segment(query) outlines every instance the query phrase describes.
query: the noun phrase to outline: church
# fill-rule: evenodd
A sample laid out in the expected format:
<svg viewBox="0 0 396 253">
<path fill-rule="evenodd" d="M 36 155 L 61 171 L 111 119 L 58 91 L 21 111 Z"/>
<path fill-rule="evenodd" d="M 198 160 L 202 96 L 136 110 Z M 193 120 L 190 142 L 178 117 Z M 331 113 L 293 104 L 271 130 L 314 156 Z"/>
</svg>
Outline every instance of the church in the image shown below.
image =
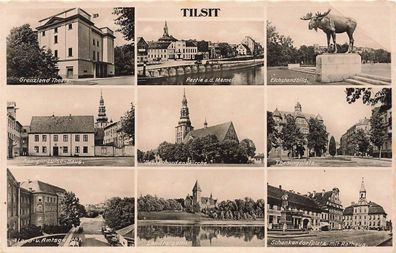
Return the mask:
<svg viewBox="0 0 396 253">
<path fill-rule="evenodd" d="M 210 194 L 210 197 L 202 197 L 201 194 L 202 191 L 200 186 L 198 182 L 198 180 L 196 180 L 195 184 L 192 190 L 192 196 L 190 196 L 190 194 L 187 195 L 183 205 L 185 206 L 187 210 L 197 212 L 195 211 L 200 211 L 203 209 L 216 207 L 217 203 L 217 199 L 213 199 L 212 194 Z M 199 206 L 199 210 L 194 210 L 194 209 L 195 204 Z"/>
<path fill-rule="evenodd" d="M 227 122 L 219 124 L 213 126 L 209 126 L 205 119 L 203 128 L 198 129 L 194 129 L 190 120 L 188 104 L 186 96 L 184 91 L 182 102 L 182 106 L 180 112 L 180 118 L 178 124 L 175 128 L 176 132 L 175 143 L 186 143 L 196 138 L 202 138 L 211 135 L 215 135 L 220 142 L 227 140 L 231 140 L 235 141 L 239 143 L 238 137 L 232 121 Z"/>
</svg>

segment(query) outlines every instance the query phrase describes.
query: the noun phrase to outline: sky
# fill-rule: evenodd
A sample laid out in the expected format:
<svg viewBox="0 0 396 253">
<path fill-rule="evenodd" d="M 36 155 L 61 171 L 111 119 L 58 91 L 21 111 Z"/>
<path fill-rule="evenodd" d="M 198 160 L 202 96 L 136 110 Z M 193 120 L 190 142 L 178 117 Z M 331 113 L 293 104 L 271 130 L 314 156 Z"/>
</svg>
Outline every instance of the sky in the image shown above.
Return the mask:
<svg viewBox="0 0 396 253">
<path fill-rule="evenodd" d="M 255 143 L 256 149 L 256 153 L 263 153 L 264 149 L 264 102 L 263 91 L 261 87 L 238 88 L 220 87 L 189 87 L 185 88 L 188 104 L 191 122 L 194 129 L 204 128 L 205 117 L 209 126 L 211 126 L 232 121 L 238 136 L 239 140 L 247 138 L 251 139 Z M 139 149 L 144 151 L 157 148 L 159 144 L 165 141 L 175 143 L 175 128 L 179 121 L 183 95 L 183 88 L 175 87 L 140 87 L 138 97 L 139 108 L 138 109 L 138 144 Z"/>
<path fill-rule="evenodd" d="M 67 88 L 61 87 L 50 87 L 44 88 L 31 86 L 17 87 L 7 86 L 7 101 L 12 101 L 16 102 L 17 109 L 17 120 L 23 125 L 30 125 L 32 116 L 50 116 L 54 114 L 56 116 L 66 116 L 70 114 L 75 115 L 91 115 L 95 116 L 95 121 L 98 114 L 99 103 L 101 90 L 103 95 L 104 101 L 106 108 L 106 113 L 109 120 L 117 121 L 131 108 L 130 103 L 134 101 L 134 89 L 127 87 L 120 87 L 116 89 L 112 88 L 82 87 L 71 87 Z M 29 99 L 25 99 L 28 94 Z"/>
<path fill-rule="evenodd" d="M 3 28 L 9 30 L 14 27 L 20 26 L 27 23 L 30 24 L 31 28 L 35 30 L 36 27 L 40 25 L 38 21 L 59 13 L 69 9 L 77 6 L 69 6 L 61 8 L 43 8 L 41 4 L 41 6 L 30 6 L 30 8 L 23 7 L 11 8 L 7 10 L 7 22 L 2 22 Z M 115 31 L 120 28 L 118 25 L 114 24 L 114 20 L 117 16 L 112 14 L 112 8 L 83 8 L 82 9 L 87 12 L 91 15 L 91 21 L 95 23 L 95 26 L 99 28 L 104 27 L 108 27 L 115 32 L 115 46 L 119 46 L 126 43 L 121 33 Z M 92 19 L 93 14 L 99 14 L 99 17 Z"/>
<path fill-rule="evenodd" d="M 299 19 L 304 16 L 309 12 L 316 13 L 317 11 L 324 12 L 331 8 L 331 14 L 340 15 L 350 17 L 357 21 L 357 27 L 354 33 L 355 46 L 360 47 L 382 48 L 391 51 L 391 3 L 384 1 L 374 1 L 370 2 L 366 1 L 365 2 L 355 3 L 342 2 L 332 3 L 304 2 L 304 5 L 299 2 L 290 2 L 271 4 L 268 8 L 268 19 L 272 24 L 276 26 L 278 32 L 283 35 L 289 36 L 293 39 L 295 47 L 299 47 L 304 44 L 309 45 L 318 44 L 323 46 L 327 46 L 327 41 L 325 33 L 318 28 L 318 32 L 308 29 L 308 21 Z M 346 33 L 341 34 L 337 34 L 337 44 L 342 44 L 349 41 Z"/>
<path fill-rule="evenodd" d="M 265 198 L 264 194 L 264 171 L 261 169 L 220 169 L 216 170 L 210 169 L 165 169 L 144 169 L 138 171 L 138 196 L 149 194 L 165 198 L 185 198 L 188 194 L 192 195 L 192 189 L 197 179 L 202 190 L 201 196 L 205 197 L 209 197 L 212 192 L 214 198 L 219 201 L 226 200 L 233 200 L 239 198 L 250 197 L 255 200 Z M 219 181 L 221 178 L 221 184 Z"/>
<path fill-rule="evenodd" d="M 134 170 L 130 169 L 91 169 L 81 168 L 77 169 L 45 168 L 23 168 L 18 169 L 9 169 L 19 183 L 28 180 L 37 180 L 60 187 L 68 191 L 74 192 L 79 199 L 81 204 L 96 204 L 101 203 L 107 199 L 114 197 L 134 197 Z"/>
<path fill-rule="evenodd" d="M 340 189 L 340 199 L 344 209 L 353 202 L 357 202 L 359 198 L 359 192 L 363 176 L 366 192 L 366 200 L 374 202 L 382 206 L 388 215 L 392 215 L 392 191 L 388 189 L 392 189 L 392 170 L 388 169 L 375 169 L 371 168 L 365 169 L 331 169 L 327 170 L 318 168 L 306 170 L 302 169 L 281 169 L 277 168 L 267 172 L 269 184 L 275 187 L 282 185 L 282 189 L 289 190 L 293 190 L 302 194 L 306 194 L 313 191 L 320 192 L 324 189 L 329 191 L 336 187 Z"/>
<path fill-rule="evenodd" d="M 279 111 L 287 111 L 294 112 L 294 107 L 298 101 L 301 104 L 303 113 L 308 113 L 316 115 L 319 113 L 322 117 L 327 130 L 329 133 L 329 138 L 333 135 L 338 143 L 342 135 L 351 127 L 362 119 L 371 117 L 371 111 L 373 107 L 363 104 L 361 99 L 356 101 L 355 103 L 349 104 L 346 101 L 345 87 L 288 87 L 268 87 L 268 111 L 274 111 L 277 107 Z M 378 91 L 378 89 L 373 89 L 374 91 Z"/>
<path fill-rule="evenodd" d="M 257 42 L 264 46 L 264 22 L 260 21 L 237 21 L 238 29 L 236 29 L 236 21 L 224 21 L 214 20 L 206 21 L 180 20 L 178 21 L 167 21 L 168 29 L 169 34 L 180 40 L 196 39 L 197 40 L 205 40 L 213 42 L 226 42 L 234 44 L 239 44 L 243 40 L 245 36 L 250 36 Z M 147 41 L 156 41 L 163 35 L 163 31 L 165 20 L 159 21 L 139 21 L 137 25 L 137 36 L 142 37 Z"/>
</svg>

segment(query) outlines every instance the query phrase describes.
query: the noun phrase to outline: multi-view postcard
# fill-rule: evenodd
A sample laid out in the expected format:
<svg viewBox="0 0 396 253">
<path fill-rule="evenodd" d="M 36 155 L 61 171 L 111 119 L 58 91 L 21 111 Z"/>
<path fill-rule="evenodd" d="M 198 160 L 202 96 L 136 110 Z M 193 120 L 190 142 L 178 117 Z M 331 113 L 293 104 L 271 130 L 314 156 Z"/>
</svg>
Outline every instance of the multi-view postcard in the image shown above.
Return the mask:
<svg viewBox="0 0 396 253">
<path fill-rule="evenodd" d="M 260 87 L 249 89 L 242 89 L 237 92 L 219 87 L 212 87 L 205 89 L 175 87 L 171 88 L 146 87 L 139 90 L 138 98 L 140 106 L 138 112 L 139 126 L 137 159 L 140 166 L 208 166 L 212 167 L 221 166 L 264 166 L 264 161 L 264 107 L 263 97 Z"/>
<path fill-rule="evenodd" d="M 139 19 L 137 23 L 137 64 L 138 84 L 145 85 L 264 85 L 264 49 L 265 45 L 264 34 L 263 9 L 253 10 L 253 6 L 239 6 L 240 17 L 235 20 L 233 15 L 235 11 L 222 7 L 231 5 L 217 3 L 217 9 L 214 3 L 206 4 L 214 8 L 200 8 L 203 4 L 197 4 L 196 8 L 184 8 L 182 3 L 173 3 L 166 6 L 167 11 L 176 15 L 170 17 L 159 8 L 151 8 L 142 6 L 139 10 Z"/>
<path fill-rule="evenodd" d="M 292 88 L 280 87 L 272 87 L 268 89 L 267 138 L 268 166 L 315 167 L 392 167 L 392 88 L 353 88 L 331 87 L 296 87 Z"/>
<path fill-rule="evenodd" d="M 134 90 L 128 88 L 116 89 L 106 88 L 102 89 L 98 88 L 47 89 L 43 90 L 35 87 L 23 87 L 25 92 L 21 93 L 19 87 L 8 87 L 7 106 L 8 131 L 7 150 L 7 163 L 11 166 L 128 166 L 134 166 L 135 117 Z M 29 99 L 26 99 L 26 94 L 29 94 Z"/>
<path fill-rule="evenodd" d="M 7 9 L 8 21 L 4 25 L 8 27 L 7 42 L 7 84 L 14 85 L 57 85 L 61 84 L 68 85 L 131 85 L 135 83 L 134 38 L 134 7 L 98 8 L 56 8 L 24 9 L 15 7 Z"/>
<path fill-rule="evenodd" d="M 394 207 L 392 198 L 395 194 L 384 189 L 392 189 L 392 174 L 390 170 L 378 169 L 363 170 L 345 169 L 340 170 L 272 169 L 268 172 L 267 199 L 268 206 L 267 219 L 267 225 L 268 247 L 354 247 L 377 246 L 392 246 L 392 216 Z M 321 180 L 306 180 L 316 178 Z"/>
<path fill-rule="evenodd" d="M 308 85 L 332 84 L 337 85 L 391 85 L 391 3 L 374 1 L 372 2 L 332 2 L 328 3 L 300 2 L 281 2 L 269 4 L 267 14 L 267 85 Z"/>
<path fill-rule="evenodd" d="M 78 170 L 71 168 L 54 169 L 48 168 L 20 168 L 18 169 L 7 169 L 7 183 L 7 246 L 12 247 L 89 247 L 134 246 L 134 221 L 135 217 L 134 182 L 134 171 L 117 169 L 106 170 L 102 169 L 84 169 Z M 83 181 L 96 183 L 81 183 Z"/>
<path fill-rule="evenodd" d="M 265 204 L 264 197 L 264 187 L 260 187 L 264 178 L 264 171 L 255 169 L 239 169 L 216 170 L 204 170 L 186 169 L 182 170 L 168 169 L 150 169 L 140 171 L 138 177 L 138 211 L 137 246 L 208 247 L 214 246 L 223 247 L 229 246 L 240 247 L 261 247 L 265 246 L 264 215 Z M 218 178 L 222 178 L 222 183 L 218 184 Z"/>
</svg>

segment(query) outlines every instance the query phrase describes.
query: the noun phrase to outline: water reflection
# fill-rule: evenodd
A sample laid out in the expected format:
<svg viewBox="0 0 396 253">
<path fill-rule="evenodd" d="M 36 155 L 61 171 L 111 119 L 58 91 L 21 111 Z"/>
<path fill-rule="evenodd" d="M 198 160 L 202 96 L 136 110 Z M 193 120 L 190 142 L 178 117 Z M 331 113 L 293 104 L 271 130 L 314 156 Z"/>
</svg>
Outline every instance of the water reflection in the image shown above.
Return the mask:
<svg viewBox="0 0 396 253">
<path fill-rule="evenodd" d="M 194 74 L 179 76 L 177 77 L 159 78 L 142 81 L 139 80 L 139 84 L 158 85 L 264 85 L 264 66 L 258 66 L 256 67 L 251 67 L 242 69 L 234 70 L 223 71 L 210 73 L 200 74 Z"/>
<path fill-rule="evenodd" d="M 201 225 L 138 225 L 138 245 L 143 246 L 192 246 L 196 247 L 203 246 L 264 246 L 264 226 L 235 226 Z"/>
</svg>

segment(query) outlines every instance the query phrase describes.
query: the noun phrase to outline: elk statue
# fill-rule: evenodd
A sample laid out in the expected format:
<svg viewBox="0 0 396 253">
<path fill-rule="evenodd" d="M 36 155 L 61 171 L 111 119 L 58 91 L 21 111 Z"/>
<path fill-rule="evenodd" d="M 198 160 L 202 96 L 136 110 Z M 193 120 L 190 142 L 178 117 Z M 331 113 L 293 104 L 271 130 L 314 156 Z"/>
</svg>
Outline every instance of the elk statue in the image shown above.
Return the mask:
<svg viewBox="0 0 396 253">
<path fill-rule="evenodd" d="M 353 38 L 353 34 L 357 26 L 357 22 L 353 19 L 348 17 L 333 15 L 329 14 L 331 10 L 330 8 L 327 12 L 323 13 L 317 12 L 314 16 L 311 12 L 306 14 L 305 16 L 300 19 L 305 20 L 310 20 L 309 25 L 309 30 L 315 29 L 316 32 L 319 27 L 327 36 L 327 40 L 328 52 L 332 51 L 331 50 L 330 45 L 330 38 L 331 36 L 334 44 L 334 53 L 337 53 L 336 33 L 342 33 L 346 32 L 349 38 L 349 44 L 347 53 L 351 53 L 353 49 L 354 40 Z"/>
</svg>

